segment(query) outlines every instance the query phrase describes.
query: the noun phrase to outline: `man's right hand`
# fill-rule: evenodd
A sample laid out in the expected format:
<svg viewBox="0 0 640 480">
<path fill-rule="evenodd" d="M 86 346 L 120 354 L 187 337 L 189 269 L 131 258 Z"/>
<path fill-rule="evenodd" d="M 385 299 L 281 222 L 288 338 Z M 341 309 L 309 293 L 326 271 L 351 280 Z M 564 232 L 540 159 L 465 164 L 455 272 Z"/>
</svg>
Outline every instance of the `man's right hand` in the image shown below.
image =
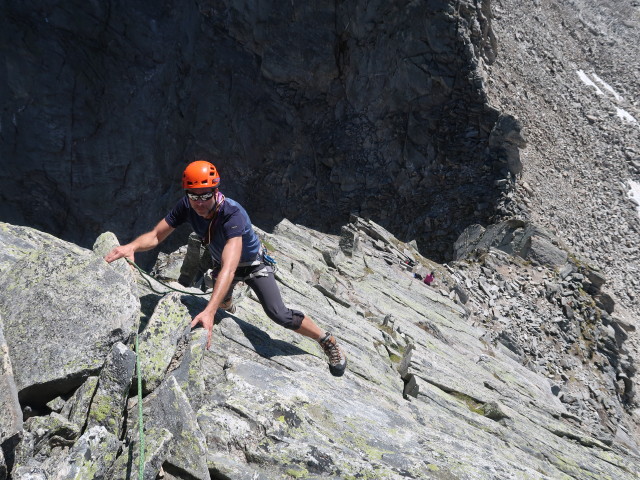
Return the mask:
<svg viewBox="0 0 640 480">
<path fill-rule="evenodd" d="M 113 248 L 104 258 L 105 261 L 109 263 L 121 258 L 126 258 L 133 262 L 135 261 L 134 255 L 135 251 L 134 247 L 129 244 Z"/>
<path fill-rule="evenodd" d="M 165 219 L 162 219 L 152 230 L 141 235 L 130 243 L 114 248 L 103 258 L 106 262 L 110 263 L 118 259 L 124 257 L 134 263 L 134 253 L 140 251 L 146 251 L 156 247 L 160 243 L 175 230 L 169 225 Z"/>
</svg>

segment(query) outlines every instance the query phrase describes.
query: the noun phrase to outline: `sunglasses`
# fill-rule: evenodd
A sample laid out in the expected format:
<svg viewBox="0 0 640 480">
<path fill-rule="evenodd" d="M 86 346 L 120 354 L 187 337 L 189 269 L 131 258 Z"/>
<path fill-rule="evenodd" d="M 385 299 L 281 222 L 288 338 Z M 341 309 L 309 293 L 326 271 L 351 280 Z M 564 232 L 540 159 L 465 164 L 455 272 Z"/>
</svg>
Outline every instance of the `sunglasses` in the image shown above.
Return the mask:
<svg viewBox="0 0 640 480">
<path fill-rule="evenodd" d="M 209 192 L 201 194 L 197 194 L 186 192 L 187 197 L 191 200 L 194 201 L 206 201 L 212 198 L 214 194 L 214 192 Z"/>
</svg>

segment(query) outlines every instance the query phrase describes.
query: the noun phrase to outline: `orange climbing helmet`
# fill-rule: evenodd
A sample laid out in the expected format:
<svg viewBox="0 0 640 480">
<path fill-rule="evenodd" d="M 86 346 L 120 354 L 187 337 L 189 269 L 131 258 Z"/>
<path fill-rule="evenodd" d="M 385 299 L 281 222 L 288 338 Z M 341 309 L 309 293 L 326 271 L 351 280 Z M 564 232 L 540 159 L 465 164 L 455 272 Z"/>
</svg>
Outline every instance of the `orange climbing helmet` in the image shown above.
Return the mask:
<svg viewBox="0 0 640 480">
<path fill-rule="evenodd" d="M 218 187 L 220 183 L 220 177 L 215 166 L 209 162 L 200 160 L 191 163 L 184 169 L 182 180 L 182 185 L 183 189 L 190 189 L 210 187 Z"/>
</svg>

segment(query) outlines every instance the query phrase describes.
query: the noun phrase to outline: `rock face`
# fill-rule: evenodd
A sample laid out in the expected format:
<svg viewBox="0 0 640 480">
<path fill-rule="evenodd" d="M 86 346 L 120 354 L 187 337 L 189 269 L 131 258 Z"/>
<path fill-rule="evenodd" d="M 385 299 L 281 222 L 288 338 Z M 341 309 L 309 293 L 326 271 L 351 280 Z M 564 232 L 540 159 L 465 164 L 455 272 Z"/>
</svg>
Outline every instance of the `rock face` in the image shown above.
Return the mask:
<svg viewBox="0 0 640 480">
<path fill-rule="evenodd" d="M 21 432 L 23 418 L 17 391 L 7 344 L 3 334 L 3 323 L 0 317 L 0 430 L 2 436 L 0 441 L 10 438 Z M 0 456 L 0 465 L 4 463 Z M 3 476 L 0 469 L 0 478 L 4 477 Z"/>
<path fill-rule="evenodd" d="M 2 265 L 0 280 L 0 313 L 18 395 L 23 403 L 36 407 L 82 384 L 87 377 L 101 369 L 106 354 L 116 341 L 128 341 L 135 330 L 139 315 L 139 300 L 132 294 L 130 280 L 105 264 L 104 260 L 93 252 L 46 235 L 38 235 L 30 229 L 0 223 L 2 250 L 8 252 Z"/>
<path fill-rule="evenodd" d="M 518 121 L 487 103 L 482 66 L 495 60 L 497 44 L 492 32 L 490 1 L 432 0 L 424 2 L 349 1 L 289 2 L 222 1 L 164 2 L 141 1 L 116 6 L 74 0 L 59 4 L 44 2 L 5 2 L 0 8 L 0 41 L 6 73 L 0 89 L 1 125 L 0 220 L 33 226 L 87 247 L 105 229 L 126 240 L 158 221 L 178 198 L 180 173 L 188 161 L 202 157 L 214 161 L 221 171 L 225 193 L 239 200 L 252 212 L 253 222 L 270 228 L 284 218 L 335 233 L 352 212 L 371 218 L 407 240 L 414 239 L 433 256 L 450 256 L 452 243 L 467 225 L 487 222 L 521 166 L 517 150 L 524 145 Z M 19 200 L 23 191 L 38 192 L 38 203 Z"/>
<path fill-rule="evenodd" d="M 465 258 L 472 252 L 486 252 L 493 248 L 524 259 L 534 260 L 545 265 L 555 267 L 564 265 L 567 260 L 567 252 L 553 244 L 553 240 L 548 232 L 533 225 L 529 222 L 517 220 L 509 220 L 491 226 L 486 229 L 477 224 L 466 229 L 454 245 L 455 259 L 459 260 Z"/>
<path fill-rule="evenodd" d="M 509 247 L 505 231 L 540 232 L 534 225 L 488 228 L 489 237 L 467 245 L 465 257 L 446 265 L 434 263 L 372 221 L 353 216 L 338 238 L 284 220 L 270 233 L 258 231 L 278 265 L 276 276 L 286 304 L 306 312 L 323 328 L 335 334 L 348 356 L 349 366 L 343 378 L 332 377 L 318 343 L 271 323 L 252 294 L 239 285 L 235 313 L 217 312 L 211 349 L 204 350 L 206 332 L 199 328 L 189 331 L 190 319 L 207 304 L 199 288 L 181 286 L 176 280 L 190 273 L 173 267 L 186 255 L 184 247 L 167 256 L 153 271 L 183 293 L 157 294 L 167 287 L 138 277 L 137 287 L 119 272 L 130 270 L 123 260 L 99 266 L 119 277 L 128 290 L 90 290 L 103 282 L 92 270 L 78 271 L 73 267 L 95 254 L 59 240 L 55 249 L 51 237 L 30 229 L 4 226 L 13 232 L 13 245 L 35 244 L 50 247 L 5 261 L 4 271 L 36 269 L 36 262 L 56 260 L 63 245 L 68 253 L 65 272 L 88 286 L 92 301 L 127 303 L 131 295 L 139 296 L 141 375 L 142 401 L 140 405 L 132 366 L 133 346 L 107 336 L 97 349 L 93 336 L 84 337 L 84 346 L 93 345 L 91 376 L 79 386 L 61 379 L 31 388 L 34 398 L 47 398 L 47 407 L 22 404 L 26 421 L 18 430 L 2 422 L 0 472 L 12 479 L 87 478 L 123 479 L 136 477 L 140 455 L 140 417 L 144 425 L 145 457 L 142 476 L 184 479 L 321 479 L 378 478 L 391 479 L 600 478 L 635 479 L 640 473 L 637 420 L 632 411 L 636 366 L 624 343 L 632 327 L 602 310 L 595 299 L 605 291 L 606 278 L 588 266 L 572 263 L 570 252 L 561 268 L 520 257 L 523 235 L 513 235 Z M 9 359 L 19 380 L 32 366 L 12 359 L 22 354 L 9 343 Z M 7 318 L 16 295 L 5 287 L 2 319 Z M 40 282 L 42 295 L 57 299 L 61 294 L 58 286 Z M 59 377 L 55 363 L 41 365 L 41 377 Z M 428 286 L 414 276 L 435 271 L 435 282 Z M 111 320 L 99 315 L 93 325 L 109 332 Z M 103 235 L 96 245 L 99 250 L 113 243 L 113 235 Z M 62 360 L 77 355 L 71 350 L 61 352 Z M 52 398 L 53 383 L 61 395 Z M 197 261 L 184 263 L 197 270 Z"/>
<path fill-rule="evenodd" d="M 640 113 L 636 105 L 639 24 L 637 0 L 548 2 L 469 0 L 298 2 L 203 0 L 196 2 L 33 2 L 0 4 L 0 156 L 0 220 L 17 224 L 0 223 L 0 479 L 133 478 L 141 455 L 138 408 L 142 410 L 145 438 L 144 478 L 224 479 L 589 478 L 636 479 L 640 474 L 640 412 L 636 385 L 640 278 L 639 218 L 627 185 L 640 184 Z M 123 261 L 107 266 L 100 258 L 118 241 L 114 235 L 97 235 L 111 229 L 124 241 L 154 224 L 179 197 L 178 178 L 186 162 L 201 157 L 212 159 L 223 173 L 223 191 L 247 207 L 279 265 L 277 275 L 286 303 L 304 311 L 337 336 L 350 358 L 345 377 L 332 378 L 317 344 L 270 324 L 252 294 L 238 287 L 236 314 L 218 313 L 212 349 L 205 352 L 203 330 L 190 331 L 187 324 L 207 300 L 180 293 L 158 296 Z M 197 239 L 188 246 L 198 254 L 184 263 L 186 236 L 177 234 L 153 269 L 155 277 L 186 284 L 196 283 L 203 267 Z M 142 403 L 138 405 L 132 337 L 139 325 Z M 430 287 L 417 280 L 434 271 Z M 16 224 L 35 226 L 59 238 Z"/>
</svg>

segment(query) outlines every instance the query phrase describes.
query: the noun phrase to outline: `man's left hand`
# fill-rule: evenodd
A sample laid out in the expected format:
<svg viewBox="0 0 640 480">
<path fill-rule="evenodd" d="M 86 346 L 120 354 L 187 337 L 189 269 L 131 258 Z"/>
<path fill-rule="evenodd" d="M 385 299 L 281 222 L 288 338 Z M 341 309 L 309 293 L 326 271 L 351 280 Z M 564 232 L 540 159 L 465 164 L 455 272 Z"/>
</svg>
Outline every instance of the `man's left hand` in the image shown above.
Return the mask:
<svg viewBox="0 0 640 480">
<path fill-rule="evenodd" d="M 196 325 L 201 324 L 207 331 L 207 335 L 206 350 L 209 350 L 212 336 L 212 332 L 214 321 L 215 311 L 212 313 L 205 309 L 192 320 L 191 324 L 191 328 L 195 327 Z"/>
</svg>

